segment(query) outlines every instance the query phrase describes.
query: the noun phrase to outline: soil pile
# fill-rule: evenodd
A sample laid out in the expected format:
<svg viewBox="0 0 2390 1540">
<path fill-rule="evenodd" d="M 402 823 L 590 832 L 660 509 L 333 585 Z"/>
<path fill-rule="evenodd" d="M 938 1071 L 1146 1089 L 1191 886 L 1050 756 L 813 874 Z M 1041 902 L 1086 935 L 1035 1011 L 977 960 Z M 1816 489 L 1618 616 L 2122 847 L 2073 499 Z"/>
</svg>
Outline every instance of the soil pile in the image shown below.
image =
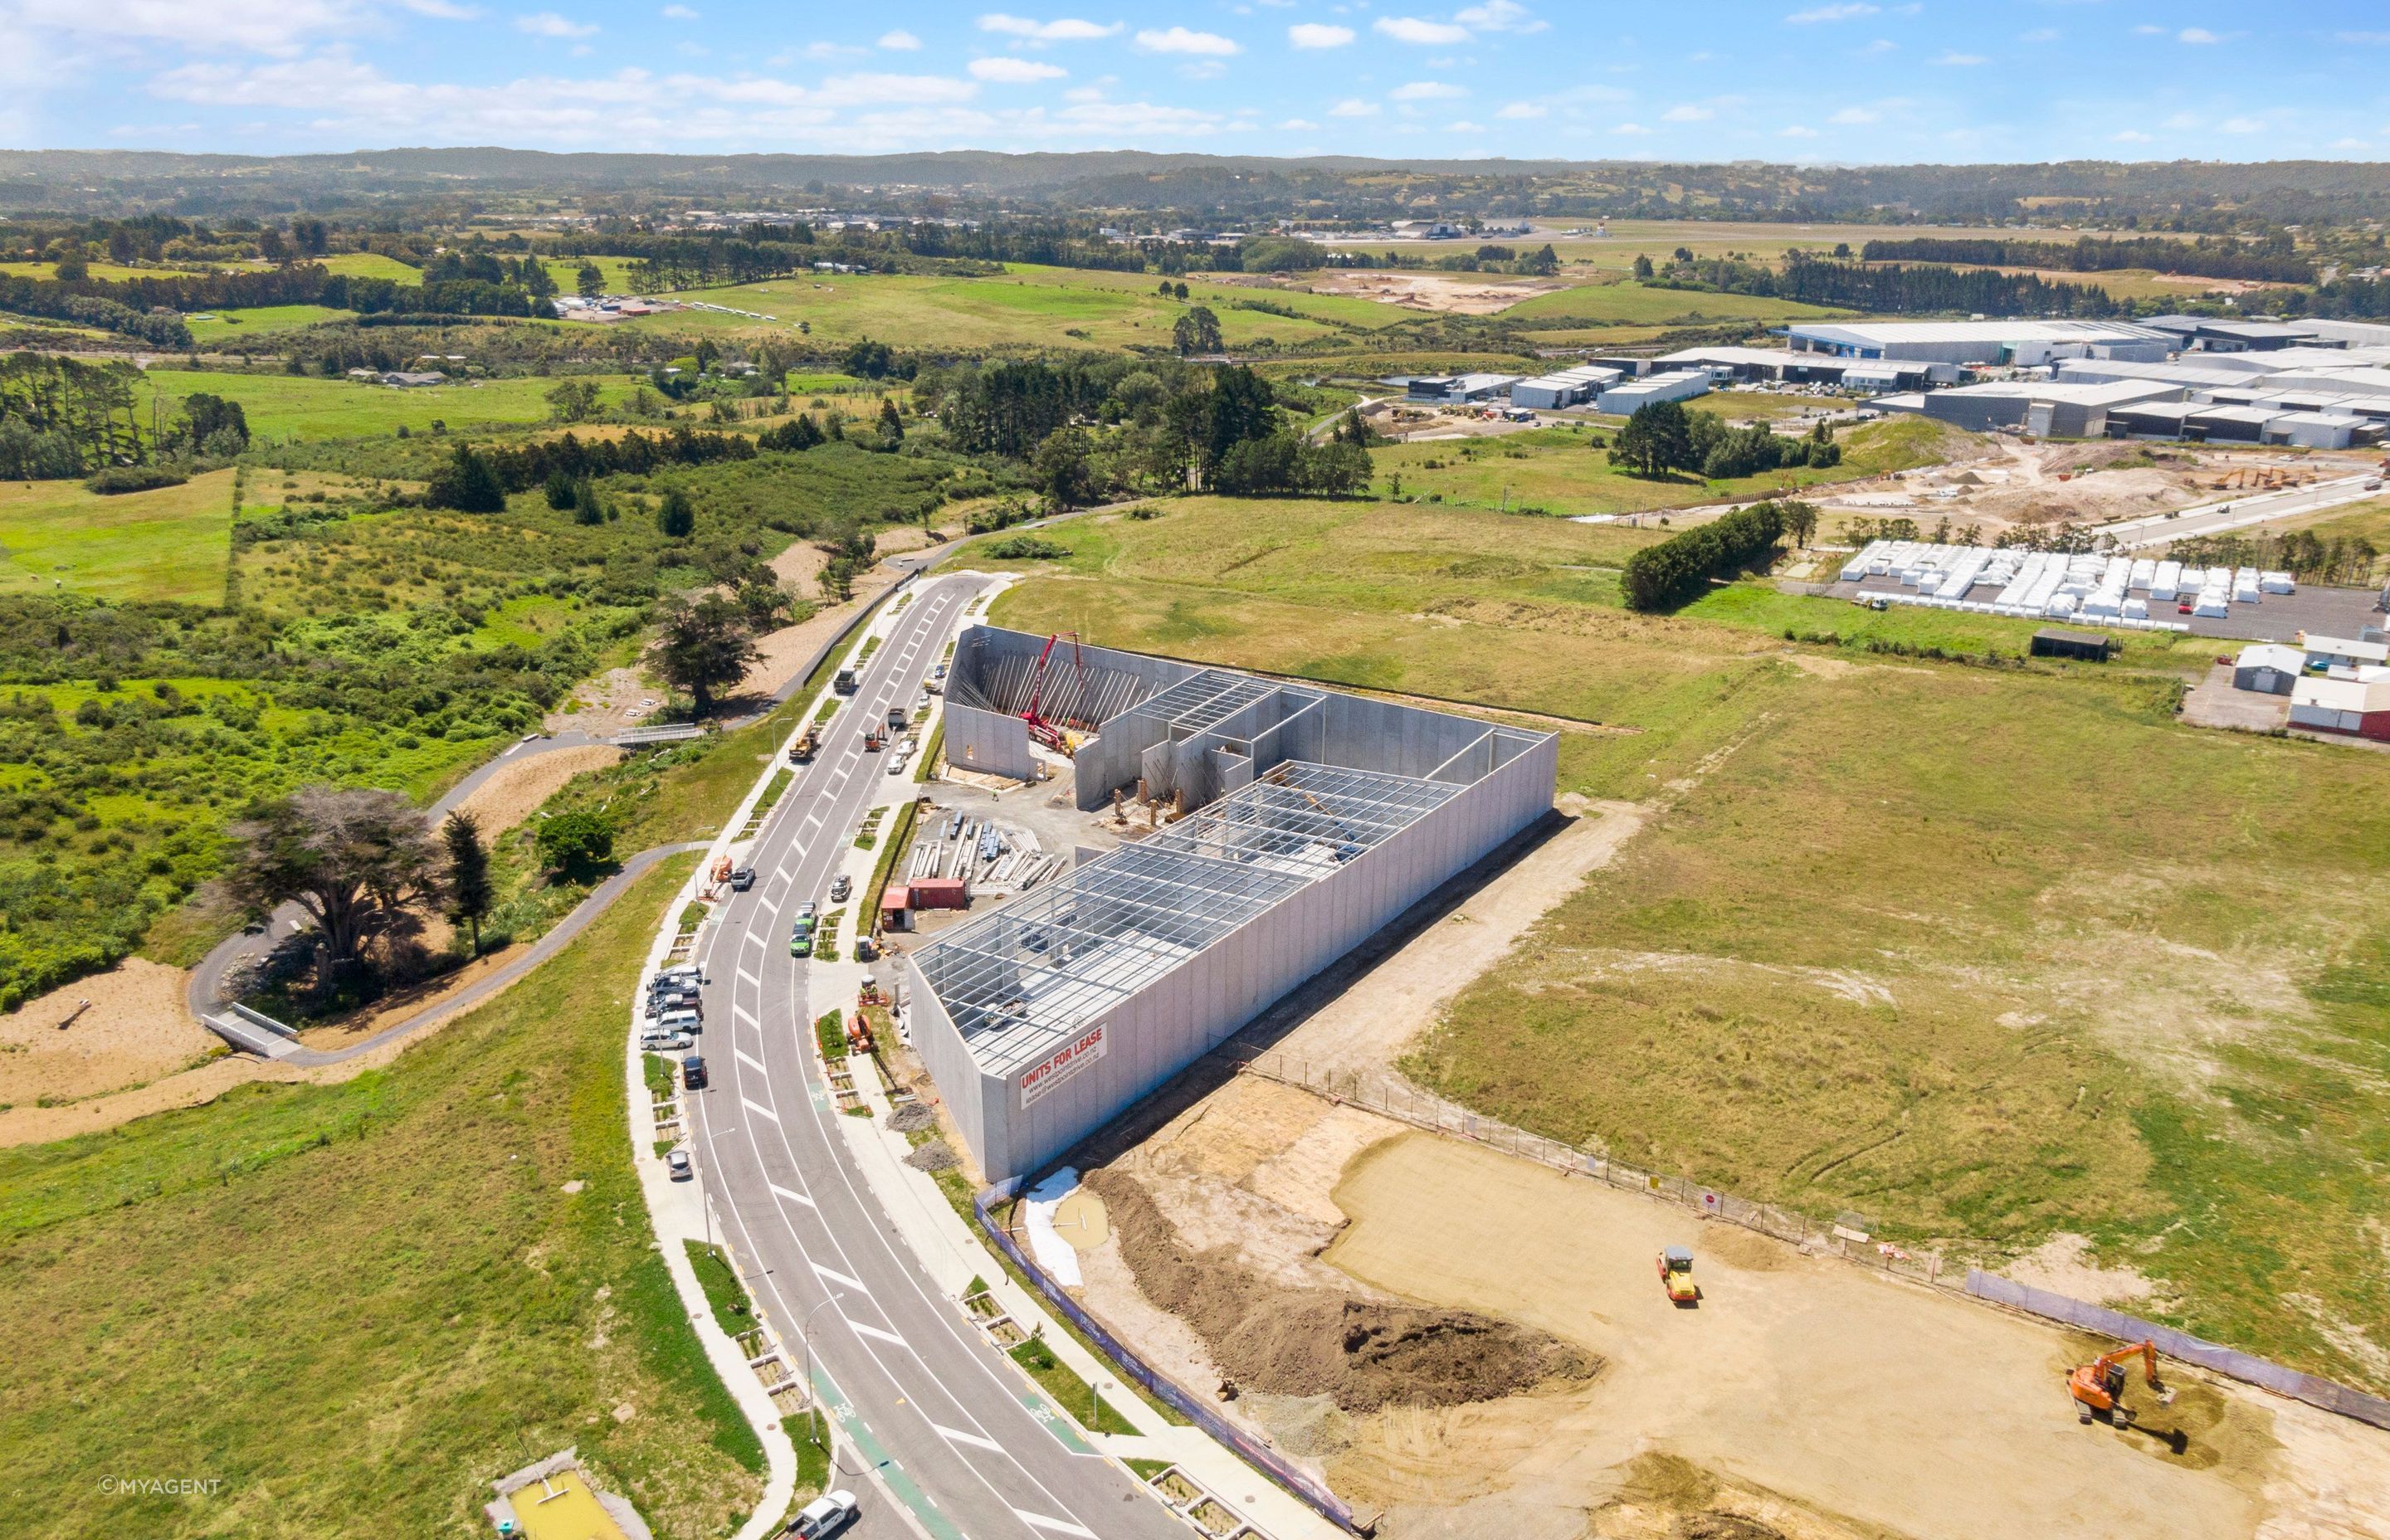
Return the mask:
<svg viewBox="0 0 2390 1540">
<path fill-rule="evenodd" d="M 917 1101 L 900 1104 L 893 1110 L 885 1121 L 885 1126 L 896 1132 L 908 1133 L 933 1128 L 936 1121 L 934 1112 L 928 1107 Z"/>
<path fill-rule="evenodd" d="M 1185 1319 L 1202 1339 L 1225 1374 L 1242 1387 L 1286 1396 L 1327 1396 L 1347 1413 L 1367 1413 L 1389 1405 L 1451 1405 L 1514 1394 L 1550 1378 L 1588 1379 L 1600 1361 L 1549 1335 L 1474 1313 L 1377 1303 L 1326 1289 L 1290 1289 L 1268 1281 L 1238 1263 L 1233 1247 L 1191 1251 L 1137 1180 L 1115 1170 L 1089 1173 L 1084 1183 L 1104 1201 L 1138 1288 L 1157 1304 Z"/>
</svg>

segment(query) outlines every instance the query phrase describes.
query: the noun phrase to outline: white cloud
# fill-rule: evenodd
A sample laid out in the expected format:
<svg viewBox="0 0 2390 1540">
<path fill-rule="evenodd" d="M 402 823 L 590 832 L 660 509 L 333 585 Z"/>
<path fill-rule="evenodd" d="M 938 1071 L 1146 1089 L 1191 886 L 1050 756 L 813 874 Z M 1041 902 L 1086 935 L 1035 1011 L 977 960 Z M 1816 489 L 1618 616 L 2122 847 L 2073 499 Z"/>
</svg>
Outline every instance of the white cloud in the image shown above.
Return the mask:
<svg viewBox="0 0 2390 1540">
<path fill-rule="evenodd" d="M 1532 17 L 1525 7 L 1515 0 L 1484 0 L 1456 12 L 1454 20 L 1461 26 L 1480 32 L 1533 33 L 1546 30 L 1548 23 Z"/>
<path fill-rule="evenodd" d="M 2235 134 L 2254 134 L 2265 131 L 2267 124 L 2261 120 L 2244 115 L 2237 115 L 2224 121 L 2219 126 L 2224 132 Z"/>
<path fill-rule="evenodd" d="M 1814 24 L 1844 21 L 1879 14 L 1879 7 L 1873 4 L 1858 3 L 1823 5 L 1788 15 L 1785 19 L 1787 22 L 1794 24 Z"/>
<path fill-rule="evenodd" d="M 1548 115 L 1548 109 L 1545 105 L 1534 102 L 1520 101 L 1509 104 L 1498 109 L 1496 115 L 1499 118 L 1510 120 L 1525 120 L 1539 119 Z"/>
<path fill-rule="evenodd" d="M 580 39 L 594 35 L 600 30 L 596 24 L 576 22 L 556 12 L 547 11 L 518 17 L 515 22 L 517 29 L 532 35 L 556 39 Z"/>
<path fill-rule="evenodd" d="M 1897 45 L 1887 39 L 1878 38 L 1871 41 L 1857 51 L 1863 57 L 1875 57 L 1897 51 Z"/>
<path fill-rule="evenodd" d="M 20 0 L 0 7 L 0 59 L 30 83 L 50 83 L 57 60 L 46 63 L 35 32 L 64 33 L 115 47 L 129 42 L 170 43 L 212 51 L 228 48 L 275 55 L 295 54 L 315 36 L 349 36 L 376 20 L 380 9 L 370 0 L 212 0 L 206 5 L 179 4 L 173 0 Z M 470 13 L 443 0 L 401 0 L 394 7 L 455 20 Z"/>
<path fill-rule="evenodd" d="M 1346 98 L 1336 103 L 1329 110 L 1329 116 L 1343 118 L 1364 118 L 1377 116 L 1381 110 L 1377 104 L 1358 98 Z"/>
<path fill-rule="evenodd" d="M 1062 78 L 1068 73 L 1064 69 L 1047 63 L 1006 56 L 972 59 L 966 68 L 974 79 L 989 83 L 1021 84 Z"/>
<path fill-rule="evenodd" d="M 1350 27 L 1317 23 L 1299 23 L 1288 28 L 1289 42 L 1295 47 L 1304 49 L 1325 49 L 1343 46 L 1355 41 L 1356 34 Z"/>
<path fill-rule="evenodd" d="M 1408 101 L 1459 98 L 1469 94 L 1465 88 L 1448 83 L 1431 81 L 1419 81 L 1403 83 L 1389 93 L 1391 98 L 1401 101 Z"/>
<path fill-rule="evenodd" d="M 1931 61 L 1934 65 L 1947 67 L 1969 67 L 1977 66 L 1989 62 L 1985 56 L 1962 53 L 1955 50 L 1947 50 Z"/>
<path fill-rule="evenodd" d="M 1646 127 L 1638 123 L 1630 122 L 1619 123 L 1609 131 L 1614 135 L 1628 136 L 1638 136 L 1648 135 L 1653 132 Z"/>
<path fill-rule="evenodd" d="M 688 6 L 677 4 L 664 6 L 660 13 L 665 19 L 678 20 L 692 20 L 699 19 L 700 14 Z"/>
<path fill-rule="evenodd" d="M 1805 139 L 1819 137 L 1818 131 L 1801 124 L 1792 124 L 1779 131 L 1779 137 Z"/>
<path fill-rule="evenodd" d="M 1463 120 L 1447 125 L 1447 132 L 1458 133 L 1484 133 L 1484 125 Z"/>
<path fill-rule="evenodd" d="M 1175 25 L 1165 30 L 1141 30 L 1135 36 L 1137 46 L 1151 52 L 1216 57 L 1234 55 L 1241 51 L 1239 45 L 1225 36 Z"/>
<path fill-rule="evenodd" d="M 2157 24 L 2144 23 L 2136 26 L 2134 30 L 2137 34 L 2150 36 L 2165 35 L 2167 29 Z"/>
<path fill-rule="evenodd" d="M 1662 116 L 1664 122 L 1691 122 L 1708 121 L 1715 117 L 1715 111 L 1711 108 L 1696 104 L 1680 104 L 1667 109 Z"/>
<path fill-rule="evenodd" d="M 2177 35 L 2178 41 L 2189 45 L 2213 45 L 2221 42 L 2219 35 L 2202 28 L 2191 27 L 2181 30 Z"/>
<path fill-rule="evenodd" d="M 2333 142 L 2331 148 L 2335 149 L 2362 151 L 2370 148 L 2368 142 L 2362 139 L 2354 137 L 2344 137 Z"/>
<path fill-rule="evenodd" d="M 2336 40 L 2344 44 L 2358 45 L 2380 45 L 2390 44 L 2390 32 L 2368 31 L 2345 31 L 2336 34 Z"/>
<path fill-rule="evenodd" d="M 1373 23 L 1373 30 L 1381 34 L 1399 42 L 1426 45 L 1450 45 L 1469 41 L 1470 34 L 1467 29 L 1458 25 L 1412 17 L 1379 18 Z"/>
<path fill-rule="evenodd" d="M 1124 24 L 1117 22 L 1106 25 L 1080 19 L 1066 18 L 1045 21 L 996 13 L 980 16 L 978 24 L 982 30 L 1046 42 L 1065 41 L 1089 41 L 1115 35 L 1124 30 Z"/>
<path fill-rule="evenodd" d="M 2142 131 L 2128 129 L 2119 132 L 2112 136 L 2114 142 L 2131 144 L 2144 144 L 2153 142 L 2153 136 Z"/>
<path fill-rule="evenodd" d="M 2057 29 L 2045 27 L 2032 30 L 2019 35 L 2020 41 L 2029 44 L 2045 44 L 2057 41 L 2061 35 Z"/>
<path fill-rule="evenodd" d="M 910 32 L 898 29 L 882 34 L 877 41 L 877 45 L 883 49 L 894 51 L 916 51 L 922 46 L 920 39 Z"/>
<path fill-rule="evenodd" d="M 1861 107 L 1849 107 L 1835 111 L 1827 120 L 1831 124 L 1846 126 L 1860 126 L 1877 123 L 1881 121 L 1881 113 L 1874 109 Z"/>
<path fill-rule="evenodd" d="M 1317 122 L 1300 118 L 1292 118 L 1281 122 L 1274 126 L 1282 131 L 1317 131 L 1320 126 Z"/>
</svg>

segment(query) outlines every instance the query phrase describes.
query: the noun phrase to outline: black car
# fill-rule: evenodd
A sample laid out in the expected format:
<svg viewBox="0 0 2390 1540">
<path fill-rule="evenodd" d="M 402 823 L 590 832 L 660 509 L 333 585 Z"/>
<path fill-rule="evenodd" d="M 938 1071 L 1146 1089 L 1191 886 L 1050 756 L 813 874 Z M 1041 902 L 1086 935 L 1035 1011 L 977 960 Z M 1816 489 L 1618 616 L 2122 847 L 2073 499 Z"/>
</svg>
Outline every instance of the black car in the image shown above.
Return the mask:
<svg viewBox="0 0 2390 1540">
<path fill-rule="evenodd" d="M 652 1020 L 675 1011 L 687 1010 L 702 1015 L 701 997 L 694 992 L 660 991 L 650 995 L 646 1015 Z"/>
<path fill-rule="evenodd" d="M 708 1082 L 706 1064 L 701 1057 L 692 1055 L 683 1059 L 681 1066 L 684 1085 L 687 1090 L 693 1091 L 704 1088 Z"/>
<path fill-rule="evenodd" d="M 756 873 L 753 868 L 741 866 L 733 872 L 729 879 L 729 886 L 736 892 L 746 892 L 753 886 L 756 879 Z"/>
</svg>

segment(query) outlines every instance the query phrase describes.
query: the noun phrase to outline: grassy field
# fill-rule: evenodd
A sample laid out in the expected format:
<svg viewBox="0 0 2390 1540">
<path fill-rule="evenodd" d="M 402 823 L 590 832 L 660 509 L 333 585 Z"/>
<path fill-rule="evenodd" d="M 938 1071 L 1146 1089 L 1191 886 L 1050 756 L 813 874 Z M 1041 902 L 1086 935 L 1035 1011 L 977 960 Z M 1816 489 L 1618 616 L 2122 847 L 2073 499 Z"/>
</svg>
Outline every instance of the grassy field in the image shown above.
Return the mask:
<svg viewBox="0 0 2390 1540">
<path fill-rule="evenodd" d="M 611 293 L 632 293 L 629 273 L 633 259 L 600 256 L 585 259 L 550 259 L 543 263 L 561 292 L 571 294 L 579 292 L 579 270 L 585 261 L 598 267 L 604 276 L 604 291 Z"/>
<path fill-rule="evenodd" d="M 96 280 L 121 281 L 134 279 L 197 276 L 193 269 L 170 266 L 132 266 L 102 260 L 87 262 L 88 277 Z M 56 262 L 0 262 L 0 275 L 47 279 L 55 277 Z"/>
<path fill-rule="evenodd" d="M 2373 1388 L 2390 1387 L 2390 1283 L 2378 1260 L 2390 1202 L 2371 1174 L 2390 1154 L 2390 762 L 2355 749 L 2203 732 L 2175 724 L 2174 695 L 2205 654 L 2173 640 L 2140 640 L 2105 669 L 2020 663 L 2029 624 L 1873 611 L 1737 584 L 1669 618 L 1620 611 L 1612 568 L 1641 534 L 1465 508 L 1167 501 L 1154 520 L 1084 520 L 1047 532 L 1073 552 L 998 601 L 999 624 L 1080 630 L 1092 641 L 1601 723 L 1562 732 L 1561 789 L 1653 803 L 1653 824 L 1494 976 L 1465 993 L 1413 1066 L 1443 1092 L 1525 1125 L 1826 1216 L 1855 1209 L 1896 1236 L 1993 1258 L 2069 1230 L 2091 1236 L 2100 1260 L 2151 1280 L 2129 1308 Z M 1882 655 L 1932 648 L 2005 660 L 1990 669 Z"/>
<path fill-rule="evenodd" d="M 0 1153 L 0 1300 L 19 1328 L 15 1369 L 0 1397 L 0 1463 L 16 1532 L 58 1536 L 311 1535 L 379 1530 L 418 1535 L 481 1535 L 490 1479 L 570 1444 L 665 1537 L 717 1535 L 760 1495 L 763 1453 L 699 1348 L 651 1237 L 631 1167 L 623 1092 L 621 1022 L 645 937 L 688 858 L 652 872 L 560 958 L 379 1070 L 335 1086 L 258 1085 L 101 1136 Z M 214 1495 L 145 1497 L 99 1492 L 100 1475 L 138 1473 L 217 1479 Z"/>
<path fill-rule="evenodd" d="M 420 270 L 396 259 L 373 252 L 352 252 L 336 254 L 315 260 L 330 273 L 348 276 L 387 279 L 399 284 L 417 285 L 421 281 Z"/>
<path fill-rule="evenodd" d="M 403 425 L 412 432 L 428 432 L 436 420 L 456 429 L 480 425 L 517 425 L 547 421 L 553 414 L 546 396 L 555 381 L 537 378 L 514 378 L 404 390 L 351 380 L 285 375 L 152 369 L 147 377 L 147 388 L 163 399 L 170 414 L 186 395 L 207 391 L 241 403 L 251 434 L 278 439 L 331 439 L 389 434 Z M 601 404 L 611 404 L 633 388 L 628 377 L 602 377 Z"/>
<path fill-rule="evenodd" d="M 353 312 L 311 304 L 293 304 L 208 313 L 205 319 L 195 316 L 186 319 L 194 339 L 200 345 L 221 350 L 237 351 L 237 344 L 245 340 L 333 320 L 346 319 Z"/>
<path fill-rule="evenodd" d="M 1844 464 L 1830 469 L 1791 468 L 1729 481 L 1706 481 L 1685 474 L 1659 481 L 1638 477 L 1608 464 L 1606 450 L 1589 446 L 1597 434 L 1582 429 L 1558 427 L 1482 439 L 1429 441 L 1372 450 L 1378 492 L 1482 507 L 1530 507 L 1559 515 L 1640 512 L 1762 494 L 1772 490 L 1853 480 L 1935 462 L 1941 428 L 1921 418 L 1876 423 L 1844 432 Z M 1739 408 L 1719 415 L 1748 415 Z"/>
<path fill-rule="evenodd" d="M 1844 311 L 1769 298 L 1653 288 L 1629 281 L 1583 284 L 1531 298 L 1501 313 L 1508 319 L 1571 318 L 1591 323 L 1616 322 L 1650 325 L 1690 325 L 1729 319 L 1771 325 L 1851 314 Z"/>
<path fill-rule="evenodd" d="M 816 340 L 838 343 L 867 338 L 910 349 L 1004 346 L 1168 348 L 1175 322 L 1193 303 L 1213 308 L 1230 347 L 1248 347 L 1266 337 L 1289 345 L 1352 329 L 1374 329 L 1406 319 L 1405 313 L 1361 300 L 1224 285 L 1190 277 L 1189 302 L 1163 299 L 1156 291 L 1161 280 L 1146 276 L 1022 265 L 992 277 L 810 274 L 743 286 L 678 292 L 673 298 L 708 302 L 769 316 L 785 327 L 806 321 Z M 615 324 L 674 332 L 741 333 L 773 328 L 742 316 L 679 311 Z M 1303 313 L 1299 319 L 1234 307 L 1240 302 L 1279 304 Z"/>
<path fill-rule="evenodd" d="M 0 593 L 69 591 L 118 600 L 162 599 L 212 606 L 223 601 L 230 549 L 233 471 L 225 470 L 201 475 L 180 486 L 108 496 L 93 494 L 77 481 L 0 483 Z"/>
</svg>

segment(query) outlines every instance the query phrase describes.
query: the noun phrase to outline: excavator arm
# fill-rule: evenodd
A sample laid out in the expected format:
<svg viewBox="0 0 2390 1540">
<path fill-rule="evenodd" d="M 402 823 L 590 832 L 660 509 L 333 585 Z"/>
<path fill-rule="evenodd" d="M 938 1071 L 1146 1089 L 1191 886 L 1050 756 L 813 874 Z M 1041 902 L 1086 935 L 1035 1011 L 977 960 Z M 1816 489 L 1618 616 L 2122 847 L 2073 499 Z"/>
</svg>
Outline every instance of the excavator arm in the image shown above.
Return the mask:
<svg viewBox="0 0 2390 1540">
<path fill-rule="evenodd" d="M 2109 1368 L 2127 1365 L 2137 1355 L 2143 1359 L 2146 1382 L 2153 1388 L 2161 1385 L 2158 1370 L 2158 1360 L 2152 1341 L 2145 1341 L 2140 1343 L 2122 1348 L 2102 1356 L 2091 1366 L 2094 1373 L 2104 1379 Z"/>
</svg>

